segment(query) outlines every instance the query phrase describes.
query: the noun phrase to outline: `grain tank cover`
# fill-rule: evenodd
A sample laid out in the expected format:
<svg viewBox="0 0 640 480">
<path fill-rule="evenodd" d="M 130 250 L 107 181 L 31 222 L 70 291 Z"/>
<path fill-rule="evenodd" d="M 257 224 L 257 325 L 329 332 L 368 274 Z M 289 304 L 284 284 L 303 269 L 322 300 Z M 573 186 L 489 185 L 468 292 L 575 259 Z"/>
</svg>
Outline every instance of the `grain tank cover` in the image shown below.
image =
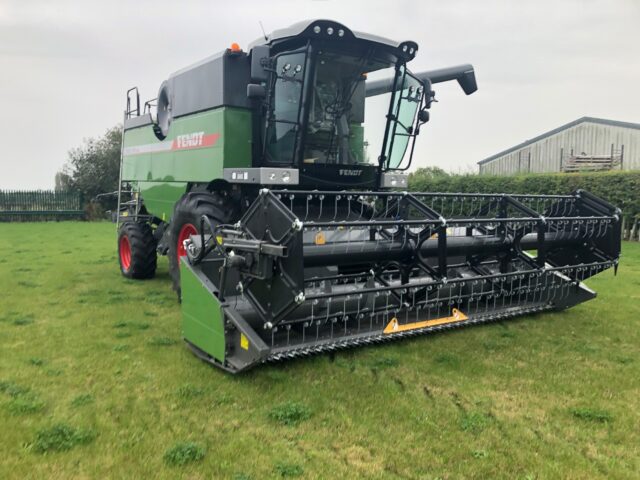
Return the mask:
<svg viewBox="0 0 640 480">
<path fill-rule="evenodd" d="M 173 118 L 223 106 L 228 106 L 246 108 L 250 107 L 246 94 L 246 86 L 249 81 L 250 66 L 248 56 L 244 51 L 237 52 L 227 49 L 192 65 L 173 73 L 166 82 L 168 88 L 172 114 Z"/>
</svg>

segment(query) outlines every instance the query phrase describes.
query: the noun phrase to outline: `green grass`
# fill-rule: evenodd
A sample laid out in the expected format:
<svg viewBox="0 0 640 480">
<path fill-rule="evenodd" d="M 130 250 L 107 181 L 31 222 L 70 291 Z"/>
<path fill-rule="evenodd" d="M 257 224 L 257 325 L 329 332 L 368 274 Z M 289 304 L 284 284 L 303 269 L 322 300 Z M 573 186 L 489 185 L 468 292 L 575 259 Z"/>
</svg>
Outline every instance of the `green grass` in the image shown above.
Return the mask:
<svg viewBox="0 0 640 480">
<path fill-rule="evenodd" d="M 86 430 L 73 427 L 63 423 L 59 423 L 48 428 L 44 428 L 38 431 L 34 442 L 27 447 L 38 453 L 42 454 L 52 452 L 57 452 L 68 451 L 79 445 L 91 443 L 95 438 L 95 433 L 91 430 Z"/>
<path fill-rule="evenodd" d="M 611 413 L 605 410 L 590 408 L 575 408 L 570 411 L 575 417 L 587 421 L 598 422 L 603 423 L 612 421 L 613 417 Z"/>
<path fill-rule="evenodd" d="M 296 477 L 300 477 L 304 472 L 303 467 L 297 464 L 291 464 L 279 462 L 275 464 L 275 471 L 279 477 L 285 478 Z"/>
<path fill-rule="evenodd" d="M 276 478 L 387 478 L 637 479 L 640 464 L 640 244 L 626 244 L 618 277 L 610 270 L 587 282 L 599 293 L 597 299 L 562 313 L 549 313 L 516 320 L 258 368 L 234 377 L 198 361 L 181 342 L 179 305 L 171 291 L 166 259 L 160 258 L 157 278 L 142 283 L 121 278 L 115 256 L 115 232 L 112 223 L 68 223 L 0 224 L 0 478 L 167 478 L 271 479 Z"/>
<path fill-rule="evenodd" d="M 164 459 L 166 464 L 172 466 L 182 466 L 190 463 L 197 462 L 203 459 L 205 455 L 205 451 L 203 447 L 193 442 L 179 442 L 165 452 Z"/>
<path fill-rule="evenodd" d="M 308 419 L 311 415 L 309 408 L 302 404 L 291 402 L 287 402 L 276 406 L 275 406 L 270 410 L 269 415 L 271 419 L 283 425 L 296 426 L 301 422 Z"/>
</svg>

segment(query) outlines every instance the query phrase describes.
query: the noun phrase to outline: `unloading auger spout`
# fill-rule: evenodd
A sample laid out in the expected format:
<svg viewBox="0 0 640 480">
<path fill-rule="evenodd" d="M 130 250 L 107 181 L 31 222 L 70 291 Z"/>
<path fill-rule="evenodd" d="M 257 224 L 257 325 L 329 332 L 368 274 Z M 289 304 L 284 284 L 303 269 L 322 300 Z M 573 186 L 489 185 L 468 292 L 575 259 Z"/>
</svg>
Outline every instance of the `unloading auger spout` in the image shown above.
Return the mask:
<svg viewBox="0 0 640 480">
<path fill-rule="evenodd" d="M 477 91 L 477 85 L 474 67 L 470 64 L 464 64 L 462 65 L 449 67 L 416 73 L 413 75 L 425 83 L 434 84 L 456 80 L 467 96 Z M 391 92 L 394 85 L 393 78 L 367 82 L 365 91 L 367 97 L 379 95 Z"/>
</svg>

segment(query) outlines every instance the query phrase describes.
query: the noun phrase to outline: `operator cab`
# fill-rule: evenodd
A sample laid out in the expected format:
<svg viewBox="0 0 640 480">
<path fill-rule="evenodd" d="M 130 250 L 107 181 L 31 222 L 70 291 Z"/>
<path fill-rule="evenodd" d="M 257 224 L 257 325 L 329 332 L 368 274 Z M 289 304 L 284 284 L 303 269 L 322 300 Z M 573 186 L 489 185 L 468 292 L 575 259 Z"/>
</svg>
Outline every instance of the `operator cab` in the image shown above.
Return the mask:
<svg viewBox="0 0 640 480">
<path fill-rule="evenodd" d="M 295 168 L 299 169 L 300 185 L 331 189 L 340 188 L 377 188 L 386 186 L 384 174 L 391 170 L 406 170 L 410 165 L 412 149 L 406 159 L 405 154 L 419 132 L 419 126 L 431 101 L 432 95 L 429 82 L 414 77 L 405 65 L 413 59 L 418 49 L 416 42 L 407 41 L 399 43 L 380 37 L 351 31 L 339 23 L 326 20 L 300 22 L 286 29 L 275 31 L 271 36 L 252 45 L 251 80 L 264 86 L 259 99 L 260 166 Z M 376 135 L 382 139 L 378 151 L 371 151 L 371 142 L 365 138 L 365 98 L 384 93 L 389 93 L 389 102 L 379 114 L 380 127 Z M 387 80 L 368 82 L 368 76 L 386 70 Z"/>
</svg>

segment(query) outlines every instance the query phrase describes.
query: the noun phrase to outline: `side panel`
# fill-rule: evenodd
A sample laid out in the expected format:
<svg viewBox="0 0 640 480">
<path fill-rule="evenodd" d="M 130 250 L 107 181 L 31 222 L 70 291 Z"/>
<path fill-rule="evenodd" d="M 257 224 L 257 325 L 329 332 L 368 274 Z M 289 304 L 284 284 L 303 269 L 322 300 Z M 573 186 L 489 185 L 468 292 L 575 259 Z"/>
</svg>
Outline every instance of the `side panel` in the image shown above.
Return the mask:
<svg viewBox="0 0 640 480">
<path fill-rule="evenodd" d="M 182 333 L 184 339 L 221 362 L 225 361 L 225 339 L 223 315 L 222 308 L 218 300 L 211 291 L 213 286 L 205 276 L 199 271 L 195 272 L 184 257 L 180 263 L 181 292 L 182 296 L 181 306 L 182 314 Z"/>
<path fill-rule="evenodd" d="M 225 107 L 178 118 L 173 121 L 168 137 L 160 142 L 154 134 L 151 126 L 144 126 L 125 131 L 123 158 L 123 180 L 171 182 L 201 182 L 221 178 L 223 167 L 251 167 L 251 111 L 242 109 Z"/>
<path fill-rule="evenodd" d="M 150 124 L 124 131 L 124 142 L 122 176 L 123 180 L 137 183 L 148 210 L 159 218 L 169 219 L 176 201 L 185 191 L 187 182 L 204 183 L 223 177 L 223 168 L 232 167 L 251 167 L 251 111 L 245 109 L 224 107 L 175 119 L 171 125 L 169 135 L 163 142 L 157 139 Z"/>
<path fill-rule="evenodd" d="M 216 178 L 223 178 L 222 172 L 222 168 L 244 168 L 252 166 L 252 112 L 249 110 L 225 108 L 226 113 L 223 118 L 224 138 L 224 161 Z"/>
<path fill-rule="evenodd" d="M 187 187 L 187 182 L 138 182 L 138 183 L 140 194 L 144 200 L 147 211 L 164 221 L 169 221 L 173 213 L 174 205 L 186 191 Z"/>
</svg>

